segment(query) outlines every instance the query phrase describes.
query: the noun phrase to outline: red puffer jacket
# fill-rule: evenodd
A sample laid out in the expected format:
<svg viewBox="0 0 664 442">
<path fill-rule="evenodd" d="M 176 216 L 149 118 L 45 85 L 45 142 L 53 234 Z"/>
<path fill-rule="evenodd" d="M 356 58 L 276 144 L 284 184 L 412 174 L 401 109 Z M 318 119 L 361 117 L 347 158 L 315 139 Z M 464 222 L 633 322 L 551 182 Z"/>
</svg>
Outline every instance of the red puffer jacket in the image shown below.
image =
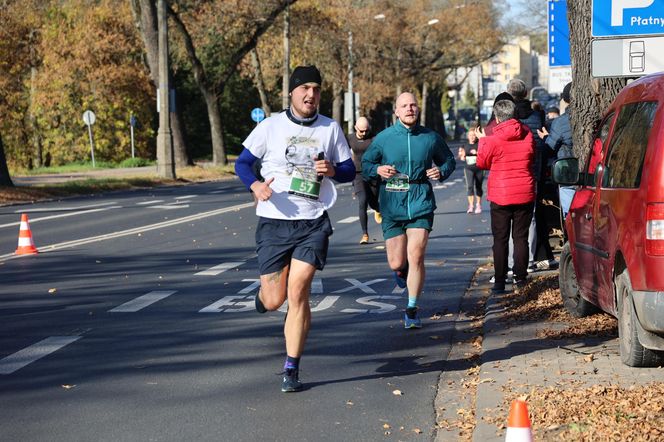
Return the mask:
<svg viewBox="0 0 664 442">
<path fill-rule="evenodd" d="M 494 126 L 492 135 L 481 138 L 478 145 L 477 167 L 490 170 L 487 188 L 487 199 L 499 205 L 523 204 L 535 201 L 535 180 L 533 170 L 535 155 L 535 145 L 532 133 L 528 128 L 516 119 L 511 119 Z"/>
</svg>

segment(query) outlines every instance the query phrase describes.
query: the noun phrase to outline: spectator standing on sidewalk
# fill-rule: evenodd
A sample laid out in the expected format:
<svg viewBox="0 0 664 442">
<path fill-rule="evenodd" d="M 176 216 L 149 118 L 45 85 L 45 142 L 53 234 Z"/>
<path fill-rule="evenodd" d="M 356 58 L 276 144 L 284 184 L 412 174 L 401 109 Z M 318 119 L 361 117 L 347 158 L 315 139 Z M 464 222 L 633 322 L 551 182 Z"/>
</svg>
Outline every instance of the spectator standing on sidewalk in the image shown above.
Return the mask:
<svg viewBox="0 0 664 442">
<path fill-rule="evenodd" d="M 477 143 L 478 139 L 474 128 L 467 131 L 468 144 L 459 148 L 458 153 L 460 160 L 465 162 L 464 174 L 467 190 L 468 205 L 467 214 L 473 213 L 478 214 L 482 213 L 481 204 L 481 198 L 483 194 L 484 171 L 476 166 L 477 153 Z"/>
<path fill-rule="evenodd" d="M 570 112 L 569 105 L 571 102 L 571 93 L 572 81 L 565 85 L 561 97 L 561 107 L 564 112 L 561 116 L 552 122 L 550 132 L 545 129 L 538 131 L 539 137 L 543 139 L 548 147 L 554 151 L 557 158 L 566 158 L 575 157 L 573 150 L 573 135 L 570 120 Z M 570 205 L 575 192 L 575 187 L 569 186 L 559 186 L 559 193 L 560 205 L 563 219 L 565 218 L 569 210 Z"/>
<path fill-rule="evenodd" d="M 286 354 L 281 392 L 299 391 L 304 387 L 299 379 L 299 365 L 311 321 L 309 299 L 312 281 L 316 270 L 322 270 L 326 262 L 329 240 L 332 230 L 327 211 L 335 202 L 337 194 L 330 177 L 339 182 L 351 182 L 355 176 L 355 169 L 346 139 L 339 125 L 334 120 L 318 114 L 322 77 L 315 66 L 299 66 L 294 69 L 289 82 L 291 106 L 285 111 L 267 118 L 254 129 L 243 143 L 244 148 L 236 162 L 235 171 L 242 181 L 254 194 L 257 200 L 256 213 L 259 218 L 256 234 L 257 252 L 260 275 L 260 288 L 255 298 L 256 310 L 260 313 L 277 310 L 288 298 L 288 309 L 284 326 Z M 258 181 L 251 168 L 258 159 L 262 160 L 261 171 L 264 181 Z"/>
<path fill-rule="evenodd" d="M 382 177 L 379 200 L 383 220 L 381 225 L 385 241 L 388 263 L 394 274 L 399 287 L 408 289 L 408 303 L 404 320 L 404 328 L 421 328 L 422 324 L 417 314 L 418 302 L 424 283 L 425 276 L 424 259 L 429 233 L 432 229 L 436 203 L 430 179 L 442 181 L 449 177 L 455 168 L 456 160 L 442 137 L 435 132 L 418 124 L 419 110 L 414 94 L 406 92 L 397 97 L 395 113 L 397 117 L 397 122 L 377 135 L 362 160 L 363 175 L 368 178 Z"/>
<path fill-rule="evenodd" d="M 365 177 L 361 174 L 362 168 L 362 157 L 373 141 L 373 137 L 371 133 L 371 127 L 368 119 L 364 117 L 359 117 L 354 127 L 354 132 L 348 136 L 348 142 L 352 151 L 354 164 L 356 169 L 356 174 L 354 182 L 353 180 L 354 194 L 358 198 L 359 208 L 359 219 L 363 234 L 360 240 L 360 244 L 368 244 L 369 240 L 367 210 L 370 206 L 374 211 L 374 218 L 376 222 L 380 224 L 382 219 L 379 209 L 378 200 L 378 189 L 381 178 L 370 179 Z"/>
<path fill-rule="evenodd" d="M 549 221 L 547 217 L 547 207 L 543 202 L 547 198 L 546 177 L 551 161 L 550 151 L 538 135 L 538 130 L 544 127 L 544 113 L 532 110 L 532 103 L 526 98 L 528 91 L 524 82 L 519 79 L 512 79 L 508 84 L 508 92 L 513 96 L 516 107 L 515 117 L 529 128 L 533 136 L 536 148 L 535 155 L 534 172 L 536 183 L 536 198 L 534 218 L 531 222 L 529 235 L 531 258 L 530 270 L 545 270 L 551 268 L 557 268 L 558 263 L 555 261 L 552 249 L 549 242 Z"/>
<path fill-rule="evenodd" d="M 493 249 L 495 280 L 492 290 L 497 293 L 504 292 L 507 273 L 508 251 L 508 243 L 511 231 L 514 244 L 514 285 L 518 288 L 524 285 L 527 277 L 528 255 L 528 230 L 533 213 L 533 207 L 536 195 L 533 168 L 535 149 L 533 136 L 529 129 L 515 118 L 515 103 L 508 100 L 500 100 L 494 106 L 494 112 L 497 124 L 493 129 L 493 135 L 487 137 L 482 129 L 476 129 L 479 139 L 477 162 L 479 168 L 490 170 L 487 188 L 487 198 L 491 203 L 491 225 L 494 242 Z"/>
</svg>

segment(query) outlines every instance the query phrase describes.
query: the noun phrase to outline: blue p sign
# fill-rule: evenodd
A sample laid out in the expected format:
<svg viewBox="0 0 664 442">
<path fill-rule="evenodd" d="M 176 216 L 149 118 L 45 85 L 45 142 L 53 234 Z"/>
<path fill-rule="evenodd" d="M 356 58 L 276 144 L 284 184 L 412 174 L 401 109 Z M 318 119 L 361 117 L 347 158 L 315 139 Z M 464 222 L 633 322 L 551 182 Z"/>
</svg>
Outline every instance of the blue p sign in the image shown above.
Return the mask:
<svg viewBox="0 0 664 442">
<path fill-rule="evenodd" d="M 260 108 L 253 108 L 251 112 L 251 118 L 254 122 L 258 123 L 265 119 L 265 112 Z"/>
</svg>

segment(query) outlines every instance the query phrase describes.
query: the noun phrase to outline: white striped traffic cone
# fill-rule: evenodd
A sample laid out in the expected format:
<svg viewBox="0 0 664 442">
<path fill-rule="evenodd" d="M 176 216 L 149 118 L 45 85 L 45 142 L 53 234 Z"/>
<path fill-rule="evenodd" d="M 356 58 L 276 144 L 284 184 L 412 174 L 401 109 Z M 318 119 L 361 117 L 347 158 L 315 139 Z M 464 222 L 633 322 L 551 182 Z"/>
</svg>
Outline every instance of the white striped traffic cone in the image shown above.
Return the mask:
<svg viewBox="0 0 664 442">
<path fill-rule="evenodd" d="M 525 401 L 516 399 L 512 402 L 508 418 L 507 428 L 505 442 L 532 442 L 531 423 L 529 418 L 527 405 Z"/>
<path fill-rule="evenodd" d="M 27 214 L 22 214 L 21 218 L 19 234 L 18 243 L 18 247 L 15 252 L 16 255 L 22 255 L 37 254 L 38 251 L 34 244 L 31 231 L 29 225 L 28 218 Z"/>
</svg>

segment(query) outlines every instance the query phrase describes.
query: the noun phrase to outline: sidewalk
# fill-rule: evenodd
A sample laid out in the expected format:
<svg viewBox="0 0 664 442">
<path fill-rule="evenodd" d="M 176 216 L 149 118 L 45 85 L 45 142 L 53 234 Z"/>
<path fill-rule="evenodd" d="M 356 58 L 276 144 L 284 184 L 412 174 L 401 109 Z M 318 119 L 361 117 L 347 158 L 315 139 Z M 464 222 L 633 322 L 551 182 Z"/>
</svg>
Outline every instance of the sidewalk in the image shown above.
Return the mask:
<svg viewBox="0 0 664 442">
<path fill-rule="evenodd" d="M 532 394 L 535 389 L 554 386 L 564 389 L 572 389 L 576 392 L 591 386 L 617 386 L 627 388 L 664 380 L 664 368 L 632 368 L 622 364 L 619 354 L 619 342 L 617 336 L 617 322 L 607 315 L 590 317 L 585 320 L 591 327 L 604 328 L 596 337 L 588 333 L 588 328 L 575 326 L 562 315 L 562 308 L 553 309 L 549 301 L 558 295 L 556 291 L 540 287 L 536 281 L 527 287 L 524 294 L 489 295 L 485 307 L 481 361 L 475 407 L 476 424 L 473 435 L 473 441 L 503 441 L 511 398 Z M 537 428 L 535 416 L 543 416 L 553 410 L 540 410 L 533 401 L 529 406 L 534 434 L 537 440 L 558 440 L 555 433 L 561 428 Z M 486 269 L 477 275 L 478 288 L 490 293 L 492 270 Z M 557 270 L 529 275 L 531 280 L 548 275 L 557 276 Z"/>
<path fill-rule="evenodd" d="M 122 168 L 101 169 L 82 172 L 37 175 L 23 176 L 12 176 L 12 180 L 15 185 L 24 186 L 55 184 L 78 180 L 83 180 L 91 178 L 123 178 L 146 177 L 156 176 L 157 173 L 156 166 L 144 166 L 146 167 Z"/>
</svg>

